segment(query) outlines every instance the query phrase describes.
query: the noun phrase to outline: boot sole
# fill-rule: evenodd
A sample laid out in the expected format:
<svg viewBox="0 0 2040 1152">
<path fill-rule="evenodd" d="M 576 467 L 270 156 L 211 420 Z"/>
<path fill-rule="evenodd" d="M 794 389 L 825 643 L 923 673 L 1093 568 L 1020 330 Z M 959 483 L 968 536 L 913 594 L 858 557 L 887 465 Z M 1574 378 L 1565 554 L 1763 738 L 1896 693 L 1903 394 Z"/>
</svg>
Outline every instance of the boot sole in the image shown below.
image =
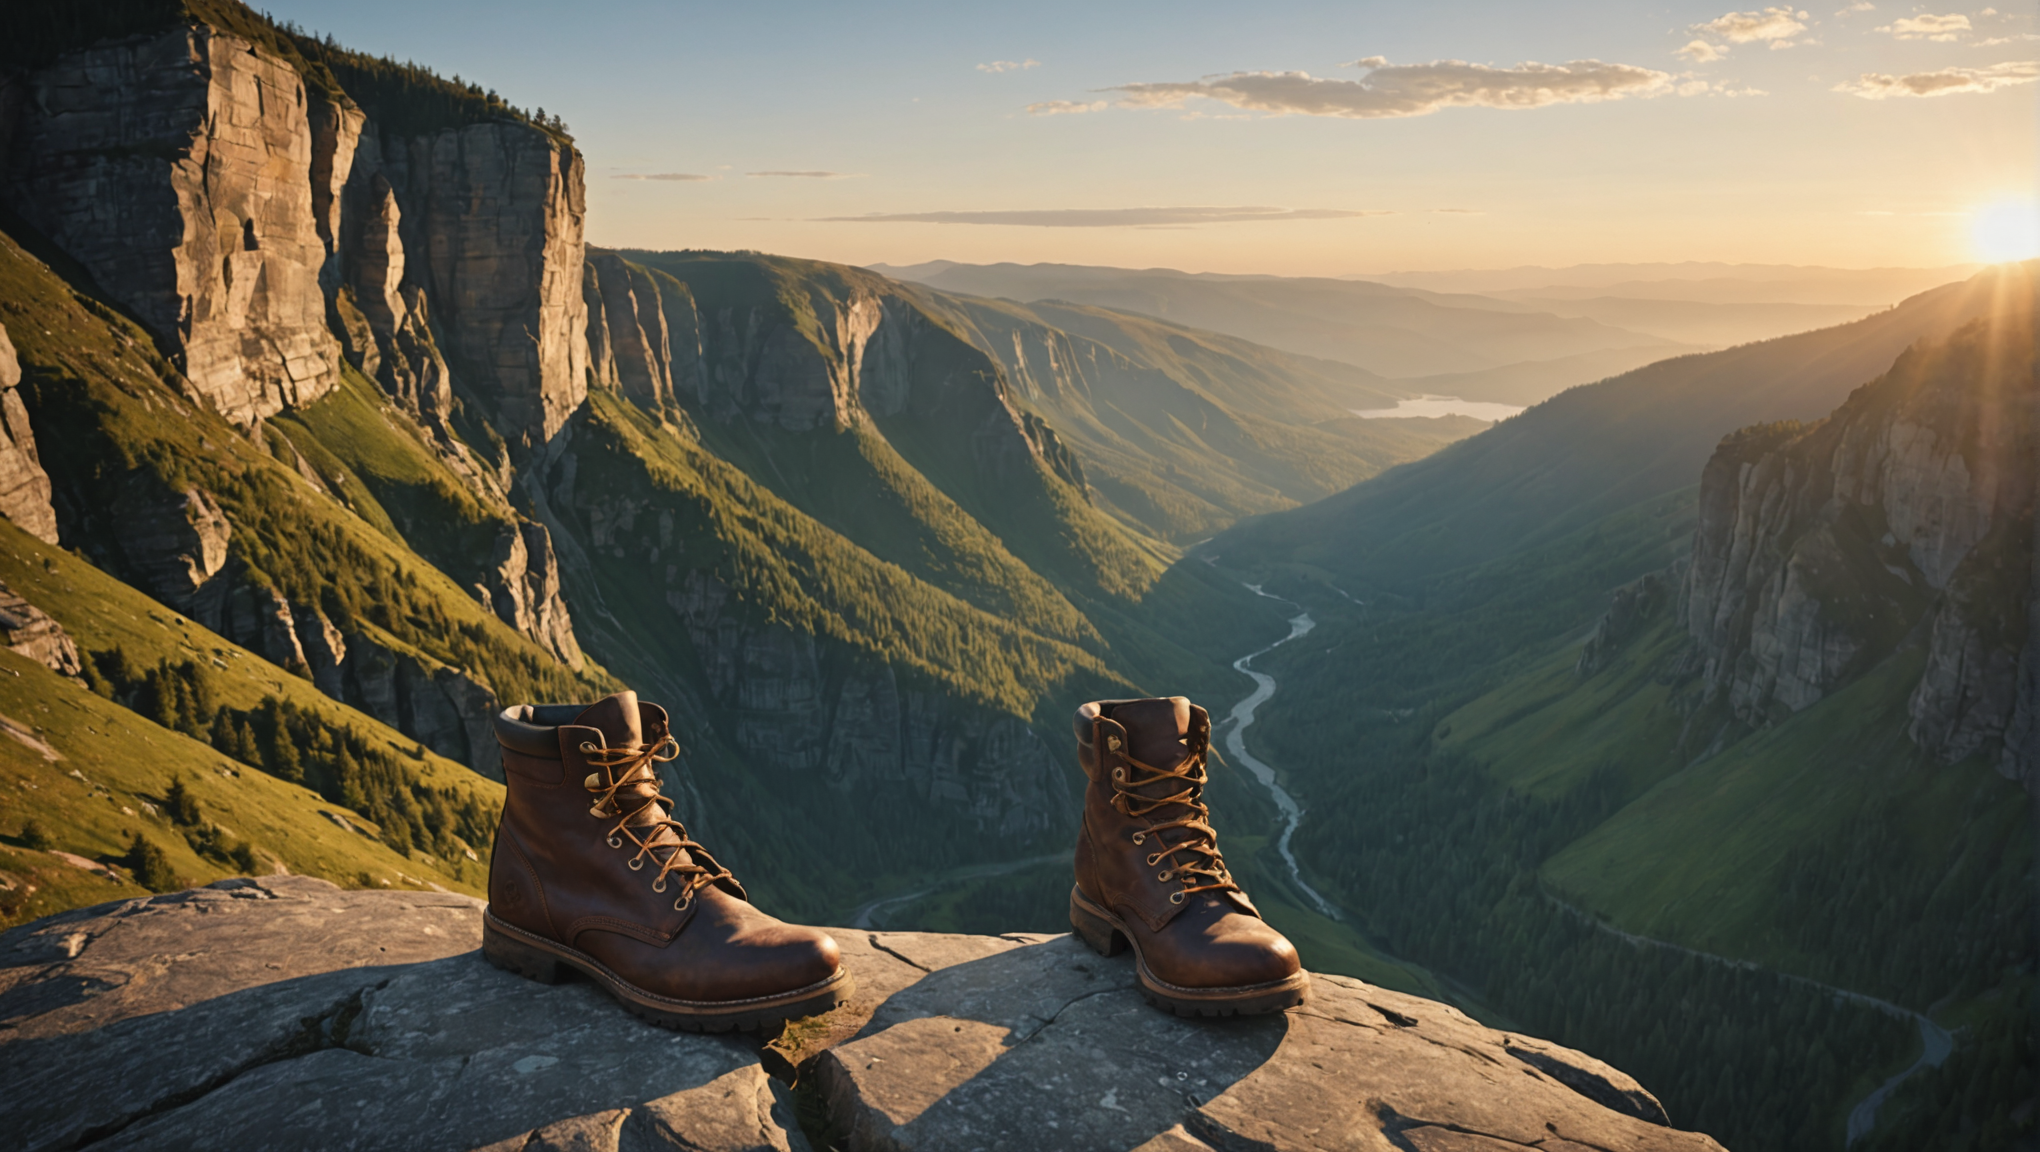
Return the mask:
<svg viewBox="0 0 2040 1152">
<path fill-rule="evenodd" d="M 600 985 L 630 1013 L 657 1026 L 684 1031 L 713 1033 L 770 1028 L 790 1019 L 822 1014 L 846 1002 L 855 990 L 850 972 L 840 967 L 833 976 L 811 985 L 770 996 L 730 1001 L 690 1001 L 661 996 L 630 984 L 591 956 L 505 923 L 484 910 L 482 952 L 491 965 L 541 983 L 557 984 L 568 977 L 568 970 L 577 971 Z"/>
<path fill-rule="evenodd" d="M 1273 1013 L 1302 1004 L 1310 988 L 1309 972 L 1301 970 L 1281 981 L 1252 985 L 1212 988 L 1193 988 L 1174 985 L 1156 977 L 1148 967 L 1137 940 L 1120 919 L 1072 887 L 1070 917 L 1074 932 L 1098 954 L 1112 958 L 1131 947 L 1136 959 L 1136 972 L 1142 997 L 1156 1007 L 1179 1016 L 1216 1017 Z"/>
</svg>

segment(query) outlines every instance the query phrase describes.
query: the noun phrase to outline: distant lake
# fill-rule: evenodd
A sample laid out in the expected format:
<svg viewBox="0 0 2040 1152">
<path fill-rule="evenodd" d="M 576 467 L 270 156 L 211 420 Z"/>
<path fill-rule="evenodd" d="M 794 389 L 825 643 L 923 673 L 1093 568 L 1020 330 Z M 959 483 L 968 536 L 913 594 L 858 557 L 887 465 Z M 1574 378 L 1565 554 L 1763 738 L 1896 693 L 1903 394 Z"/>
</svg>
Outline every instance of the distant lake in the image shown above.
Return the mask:
<svg viewBox="0 0 2040 1152">
<path fill-rule="evenodd" d="M 1508 418 L 1523 412 L 1524 408 L 1498 403 L 1467 401 L 1456 397 L 1427 395 L 1419 398 L 1402 400 L 1392 409 L 1351 410 L 1362 418 L 1429 418 L 1460 415 L 1491 422 Z"/>
</svg>

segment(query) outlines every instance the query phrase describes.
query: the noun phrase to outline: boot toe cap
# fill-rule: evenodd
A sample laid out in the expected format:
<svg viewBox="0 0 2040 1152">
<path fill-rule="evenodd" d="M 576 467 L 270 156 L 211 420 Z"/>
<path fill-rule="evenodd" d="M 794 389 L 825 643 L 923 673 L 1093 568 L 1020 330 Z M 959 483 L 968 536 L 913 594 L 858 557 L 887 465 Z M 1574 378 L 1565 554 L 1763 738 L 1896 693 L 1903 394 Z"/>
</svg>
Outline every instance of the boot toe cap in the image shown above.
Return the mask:
<svg viewBox="0 0 2040 1152">
<path fill-rule="evenodd" d="M 741 959 L 730 968 L 745 987 L 738 995 L 751 996 L 768 995 L 806 987 L 826 981 L 840 970 L 840 949 L 832 937 L 820 929 L 776 923 L 764 930 L 746 934 L 730 942 L 732 949 Z"/>
</svg>

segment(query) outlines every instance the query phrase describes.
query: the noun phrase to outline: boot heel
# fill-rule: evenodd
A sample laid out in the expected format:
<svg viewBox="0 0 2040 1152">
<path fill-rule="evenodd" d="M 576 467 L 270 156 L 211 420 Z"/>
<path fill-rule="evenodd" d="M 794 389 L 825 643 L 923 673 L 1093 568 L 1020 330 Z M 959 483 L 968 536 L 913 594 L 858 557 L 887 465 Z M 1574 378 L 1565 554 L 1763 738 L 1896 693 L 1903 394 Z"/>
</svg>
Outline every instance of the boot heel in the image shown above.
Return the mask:
<svg viewBox="0 0 2040 1152">
<path fill-rule="evenodd" d="M 485 920 L 483 933 L 482 952 L 489 963 L 498 968 L 541 983 L 554 984 L 561 982 L 565 975 L 559 961 L 550 955 L 497 930 Z"/>
<path fill-rule="evenodd" d="M 1071 924 L 1076 934 L 1098 954 L 1108 957 L 1119 955 L 1127 949 L 1127 942 L 1124 936 L 1108 922 L 1081 907 L 1073 888 L 1070 910 Z"/>
</svg>

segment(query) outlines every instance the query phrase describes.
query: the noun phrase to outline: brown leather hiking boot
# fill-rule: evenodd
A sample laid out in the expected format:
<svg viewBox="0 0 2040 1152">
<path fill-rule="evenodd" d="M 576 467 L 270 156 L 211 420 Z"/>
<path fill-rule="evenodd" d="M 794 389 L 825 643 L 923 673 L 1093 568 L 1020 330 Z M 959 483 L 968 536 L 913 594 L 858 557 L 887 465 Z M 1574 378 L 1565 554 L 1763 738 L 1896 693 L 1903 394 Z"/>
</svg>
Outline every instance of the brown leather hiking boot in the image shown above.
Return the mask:
<svg viewBox="0 0 2040 1152">
<path fill-rule="evenodd" d="M 1224 866 L 1202 797 L 1210 732 L 1209 714 L 1182 697 L 1085 703 L 1074 717 L 1080 760 L 1089 781 L 1075 861 L 1076 884 L 1071 895 L 1071 921 L 1077 933 L 1101 955 L 1116 955 L 1131 943 L 1143 994 L 1151 1003 L 1179 1015 L 1217 1016 L 1278 1011 L 1303 1002 L 1310 985 L 1292 943 L 1266 923 Z"/>
<path fill-rule="evenodd" d="M 513 706 L 495 719 L 508 787 L 492 858 L 482 949 L 492 964 L 542 982 L 555 983 L 571 968 L 591 977 L 633 1013 L 656 1024 L 698 1032 L 753 1028 L 827 1011 L 847 999 L 853 987 L 833 939 L 818 929 L 787 925 L 752 908 L 738 882 L 670 816 L 673 803 L 661 795 L 656 765 L 677 755 L 664 710 L 624 691 L 592 705 Z"/>
</svg>

